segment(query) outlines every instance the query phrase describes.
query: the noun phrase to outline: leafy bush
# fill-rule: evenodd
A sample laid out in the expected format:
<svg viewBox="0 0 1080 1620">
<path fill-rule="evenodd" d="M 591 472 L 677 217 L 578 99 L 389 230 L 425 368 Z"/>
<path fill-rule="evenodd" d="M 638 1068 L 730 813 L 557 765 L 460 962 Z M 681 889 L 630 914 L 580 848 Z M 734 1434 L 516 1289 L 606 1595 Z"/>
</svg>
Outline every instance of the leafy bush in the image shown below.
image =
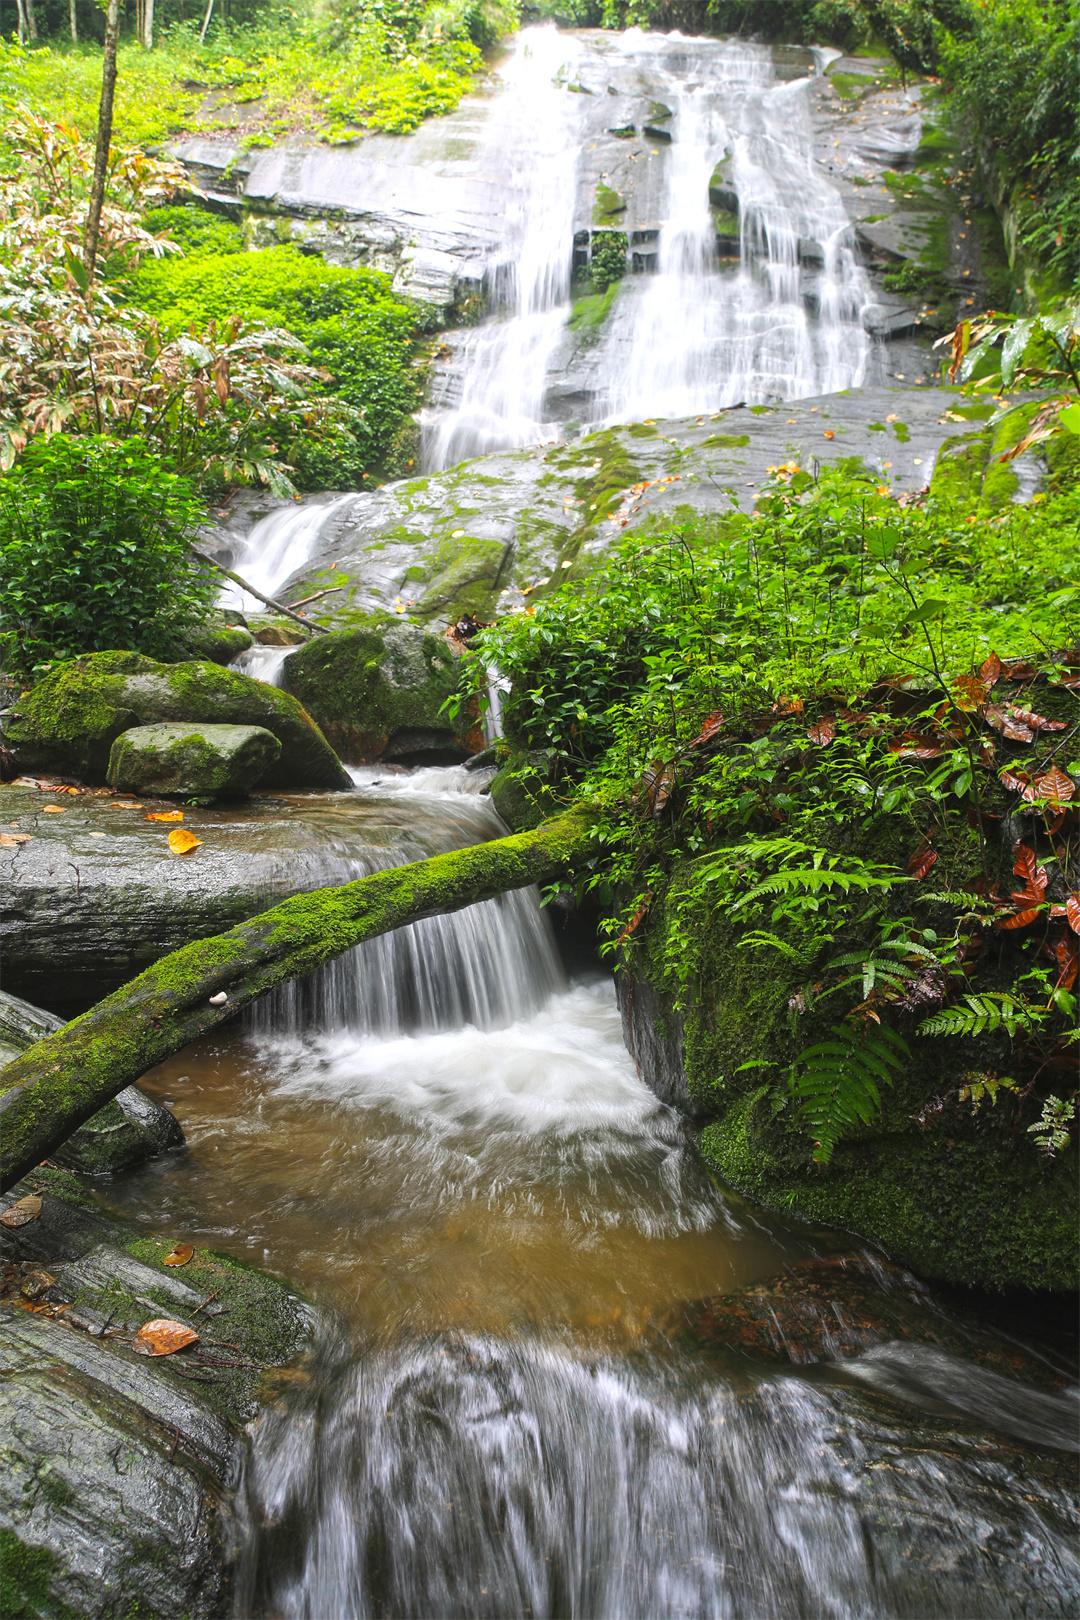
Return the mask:
<svg viewBox="0 0 1080 1620">
<path fill-rule="evenodd" d="M 901 1030 L 964 992 L 983 996 L 982 1006 L 1042 1004 L 1043 1018 L 1001 1017 L 995 1029 L 1024 1048 L 1029 1073 L 1052 1073 L 1076 1011 L 1080 895 L 1067 913 L 1050 874 L 1068 875 L 1080 763 L 1075 747 L 1080 625 L 1080 488 L 981 520 L 964 503 L 939 497 L 901 504 L 851 469 L 813 478 L 789 465 L 759 497 L 757 511 L 660 524 L 623 541 L 591 572 L 484 632 L 465 667 L 477 693 L 492 663 L 512 682 L 502 708 L 509 741 L 546 781 L 593 802 L 605 857 L 595 886 L 609 909 L 609 950 L 630 950 L 656 894 L 667 895 L 664 956 L 675 992 L 684 994 L 713 915 L 738 921 L 741 948 L 782 958 L 797 977 L 787 1013 L 811 1035 L 782 1078 L 779 1100 L 805 1120 L 823 1162 L 846 1131 L 871 1118 L 908 1052 Z M 926 1028 L 941 1038 L 968 1036 L 970 1019 L 958 1014 Z M 998 827 L 1024 831 L 1003 877 Z"/>
<path fill-rule="evenodd" d="M 216 584 L 187 548 L 206 513 L 192 485 L 137 441 L 57 435 L 31 445 L 17 465 L 0 478 L 0 664 L 5 672 L 26 680 L 48 662 L 92 651 L 129 648 L 153 656 L 169 655 L 188 631 L 206 621 L 216 593 Z"/>
<path fill-rule="evenodd" d="M 177 334 L 210 320 L 224 321 L 241 310 L 246 319 L 290 332 L 303 343 L 312 362 L 323 370 L 322 392 L 334 394 L 354 411 L 347 433 L 328 443 L 324 434 L 295 433 L 287 445 L 287 456 L 301 485 L 314 488 L 349 487 L 374 472 L 385 471 L 399 427 L 419 401 L 419 379 L 412 363 L 416 321 L 414 309 L 393 295 L 389 277 L 381 272 L 331 266 L 291 245 L 244 252 L 195 251 L 189 256 L 144 264 L 132 287 L 133 297 L 155 315 L 165 331 Z M 200 229 L 185 222 L 180 229 L 197 241 Z"/>
</svg>

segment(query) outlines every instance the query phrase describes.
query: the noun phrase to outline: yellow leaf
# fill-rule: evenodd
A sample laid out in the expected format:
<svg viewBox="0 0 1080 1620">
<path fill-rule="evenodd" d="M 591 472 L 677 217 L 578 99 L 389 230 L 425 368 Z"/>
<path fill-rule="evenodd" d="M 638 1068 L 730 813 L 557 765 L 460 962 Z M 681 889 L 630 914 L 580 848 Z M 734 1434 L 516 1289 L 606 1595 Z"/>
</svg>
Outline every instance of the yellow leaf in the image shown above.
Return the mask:
<svg viewBox="0 0 1080 1620">
<path fill-rule="evenodd" d="M 5 847 L 17 847 L 31 840 L 31 835 L 27 834 L 11 833 L 4 832 L 0 834 L 0 846 Z"/>
<path fill-rule="evenodd" d="M 125 801 L 111 801 L 108 808 L 127 809 L 142 809 L 144 805 L 139 801 L 134 801 L 129 800 Z"/>
<path fill-rule="evenodd" d="M 132 1347 L 139 1353 L 152 1356 L 170 1355 L 198 1341 L 199 1336 L 194 1330 L 176 1321 L 168 1319 L 152 1319 L 139 1328 Z"/>
<path fill-rule="evenodd" d="M 185 854 L 200 846 L 202 841 L 187 829 L 178 828 L 170 832 L 168 836 L 168 844 L 171 851 L 175 854 Z"/>
<path fill-rule="evenodd" d="M 42 808 L 43 813 L 64 813 L 65 807 L 53 804 L 45 804 Z"/>
<path fill-rule="evenodd" d="M 172 810 L 170 811 L 148 813 L 145 819 L 151 822 L 182 822 L 185 813 L 181 810 Z"/>
<path fill-rule="evenodd" d="M 41 1196 L 31 1193 L 15 1201 L 0 1214 L 0 1224 L 9 1228 L 18 1228 L 40 1218 L 42 1204 Z"/>
<path fill-rule="evenodd" d="M 170 1267 L 179 1267 L 185 1265 L 192 1259 L 194 1252 L 192 1245 L 185 1243 L 179 1243 L 174 1246 L 172 1250 L 163 1257 L 163 1265 Z"/>
</svg>

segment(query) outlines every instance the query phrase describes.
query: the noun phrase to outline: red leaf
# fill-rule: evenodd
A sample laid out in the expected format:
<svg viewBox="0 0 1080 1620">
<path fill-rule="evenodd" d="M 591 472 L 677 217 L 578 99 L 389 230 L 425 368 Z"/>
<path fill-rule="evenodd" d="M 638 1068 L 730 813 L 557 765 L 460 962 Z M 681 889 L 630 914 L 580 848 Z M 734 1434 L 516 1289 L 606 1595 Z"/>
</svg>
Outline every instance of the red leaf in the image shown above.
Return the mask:
<svg viewBox="0 0 1080 1620">
<path fill-rule="evenodd" d="M 652 896 L 651 892 L 647 892 L 632 916 L 618 936 L 618 943 L 623 943 L 635 932 L 647 914 L 651 903 Z"/>
<path fill-rule="evenodd" d="M 987 688 L 992 687 L 1001 677 L 1003 668 L 1001 659 L 995 652 L 991 652 L 980 667 L 978 676 Z"/>
<path fill-rule="evenodd" d="M 807 735 L 810 741 L 818 746 L 826 746 L 834 740 L 836 733 L 835 720 L 830 716 L 826 716 L 807 729 Z"/>
<path fill-rule="evenodd" d="M 1032 742 L 1035 738 L 1035 731 L 1021 722 L 1012 714 L 992 705 L 987 705 L 983 711 L 984 717 L 989 724 L 1010 740 L 1024 742 Z"/>
<path fill-rule="evenodd" d="M 1029 773 L 1021 770 L 1013 771 L 1003 767 L 998 774 L 999 780 L 1006 789 L 1021 794 L 1029 800 L 1035 796 L 1035 792 Z"/>
<path fill-rule="evenodd" d="M 989 695 L 989 688 L 981 679 L 972 675 L 962 675 L 954 680 L 952 684 L 958 707 L 972 712 L 985 703 Z"/>
<path fill-rule="evenodd" d="M 706 717 L 698 734 L 689 745 L 693 749 L 709 741 L 721 731 L 724 725 L 724 717 L 722 711 L 717 710 Z"/>
<path fill-rule="evenodd" d="M 1056 765 L 1052 765 L 1045 773 L 1036 778 L 1033 785 L 1038 797 L 1060 804 L 1068 803 L 1074 797 L 1076 785 L 1072 777 L 1059 769 Z"/>
<path fill-rule="evenodd" d="M 931 739 L 914 733 L 907 733 L 897 742 L 890 745 L 890 749 L 901 757 L 913 757 L 921 759 L 934 759 L 942 757 L 943 749 Z"/>
<path fill-rule="evenodd" d="M 1054 958 L 1060 970 L 1056 988 L 1068 990 L 1075 984 L 1080 966 L 1080 952 L 1072 939 L 1066 936 L 1056 942 L 1054 949 Z"/>
<path fill-rule="evenodd" d="M 910 857 L 906 866 L 907 873 L 917 880 L 924 878 L 939 858 L 938 853 L 927 840 L 923 840 Z"/>
<path fill-rule="evenodd" d="M 1014 930 L 1030 926 L 1039 916 L 1039 908 L 1029 908 L 997 920 L 996 925 L 999 930 Z"/>
<path fill-rule="evenodd" d="M 1056 732 L 1068 730 L 1066 722 L 1049 719 L 1034 712 L 1009 704 L 1007 708 L 1007 712 L 1014 722 L 1035 732 L 1042 731 Z"/>
<path fill-rule="evenodd" d="M 668 803 L 675 784 L 675 767 L 672 761 L 666 762 L 655 762 L 644 772 L 645 804 L 654 817 L 658 817 Z"/>
<path fill-rule="evenodd" d="M 1033 898 L 1041 898 L 1045 893 L 1048 879 L 1046 869 L 1039 866 L 1036 854 L 1029 845 L 1019 842 L 1013 845 L 1014 862 L 1012 871 L 1024 880 L 1027 893 Z"/>
<path fill-rule="evenodd" d="M 1066 916 L 1070 927 L 1076 935 L 1080 935 L 1080 894 L 1073 893 L 1068 896 L 1065 906 Z"/>
</svg>

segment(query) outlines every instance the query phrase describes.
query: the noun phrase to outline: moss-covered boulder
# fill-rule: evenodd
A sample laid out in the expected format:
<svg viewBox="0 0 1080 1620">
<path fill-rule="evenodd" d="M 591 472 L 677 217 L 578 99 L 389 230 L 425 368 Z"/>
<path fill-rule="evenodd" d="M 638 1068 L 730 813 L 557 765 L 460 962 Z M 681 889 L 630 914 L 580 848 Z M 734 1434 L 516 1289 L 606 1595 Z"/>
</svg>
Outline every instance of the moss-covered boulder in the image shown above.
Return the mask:
<svg viewBox="0 0 1080 1620">
<path fill-rule="evenodd" d="M 310 1338 L 313 1314 L 278 1281 L 199 1247 L 180 1272 L 162 1265 L 176 1238 L 151 1239 L 104 1214 L 69 1172 L 40 1170 L 0 1200 L 4 1205 L 33 1191 L 42 1198 L 39 1219 L 17 1229 L 0 1228 L 0 1418 L 4 1465 L 0 1472 L 0 1612 L 5 1616 L 123 1620 L 159 1615 L 206 1620 L 232 1612 L 235 1541 L 226 1531 L 245 1447 L 243 1426 L 272 1392 L 273 1369 L 294 1361 Z M 193 1327 L 200 1341 L 177 1355 L 152 1358 L 135 1353 L 132 1340 L 142 1324 L 163 1316 Z"/>
<path fill-rule="evenodd" d="M 115 1175 L 159 1155 L 183 1147 L 184 1137 L 180 1126 L 169 1110 L 135 1087 L 127 1087 L 73 1133 L 54 1156 L 59 1163 L 92 1176 Z M 30 1045 L 62 1026 L 62 1019 L 6 992 L 0 992 L 0 1097 L 4 1089 L 3 1068 Z"/>
<path fill-rule="evenodd" d="M 173 722 L 137 727 L 122 733 L 112 745 L 107 771 L 108 784 L 118 791 L 209 799 L 244 797 L 271 773 L 283 750 L 279 739 L 263 727 L 232 725 L 193 725 Z"/>
<path fill-rule="evenodd" d="M 252 633 L 245 626 L 226 622 L 212 622 L 207 625 L 185 633 L 183 655 L 185 660 L 207 660 L 226 666 L 254 644 Z"/>
<path fill-rule="evenodd" d="M 471 739 L 443 714 L 442 707 L 455 689 L 455 659 L 445 638 L 388 615 L 371 615 L 359 621 L 355 627 L 314 638 L 287 659 L 282 677 L 286 690 L 303 703 L 345 759 L 355 762 L 389 760 L 406 763 L 452 761 L 474 751 Z"/>
<path fill-rule="evenodd" d="M 722 910 L 677 909 L 678 873 L 665 897 L 655 898 L 627 976 L 644 982 L 650 994 L 620 996 L 629 1039 L 647 1082 L 670 1093 L 670 1071 L 682 1068 L 686 1092 L 675 1100 L 706 1123 L 699 1139 L 704 1158 L 724 1181 L 763 1206 L 857 1233 L 925 1277 L 987 1289 L 1017 1287 L 1072 1292 L 1078 1285 L 1080 1207 L 1075 1167 L 1068 1152 L 1052 1163 L 1039 1153 L 1008 1102 L 976 1111 L 958 1096 L 968 1069 L 1004 1068 L 1014 1055 L 976 1043 L 911 1037 L 912 1060 L 883 1093 L 879 1116 L 837 1146 L 827 1166 L 812 1164 L 809 1138 L 788 1102 L 784 1079 L 788 1064 L 808 1042 L 823 1038 L 834 1015 L 828 1004 L 795 1027 L 791 1010 L 803 987 L 798 962 L 771 955 L 766 970 L 758 952 L 740 948 L 746 930 Z M 668 934 L 676 917 L 682 1006 L 675 1008 Z M 633 1027 L 639 1018 L 649 1019 L 648 1032 Z"/>
<path fill-rule="evenodd" d="M 166 665 L 130 652 L 103 652 L 64 662 L 19 699 L 5 734 L 21 770 L 52 772 L 99 784 L 105 781 L 113 742 L 132 727 L 167 722 L 263 727 L 281 743 L 281 753 L 262 785 L 290 789 L 333 789 L 351 786 L 349 777 L 314 721 L 292 695 L 205 660 Z"/>
</svg>

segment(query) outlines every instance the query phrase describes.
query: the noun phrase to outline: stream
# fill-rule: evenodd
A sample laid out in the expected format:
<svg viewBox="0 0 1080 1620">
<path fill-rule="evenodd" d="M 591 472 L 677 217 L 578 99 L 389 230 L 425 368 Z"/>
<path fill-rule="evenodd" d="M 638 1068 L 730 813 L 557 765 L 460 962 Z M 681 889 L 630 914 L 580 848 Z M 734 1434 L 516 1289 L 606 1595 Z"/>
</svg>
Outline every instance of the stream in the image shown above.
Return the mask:
<svg viewBox="0 0 1080 1620">
<path fill-rule="evenodd" d="M 654 1098 L 628 1058 L 610 978 L 567 971 L 537 895 L 521 892 L 378 939 L 267 1001 L 246 1023 L 183 1052 L 142 1082 L 180 1118 L 189 1151 L 150 1164 L 115 1187 L 116 1203 L 144 1228 L 214 1245 L 281 1275 L 321 1309 L 313 1354 L 254 1427 L 238 1496 L 236 1616 L 274 1620 L 540 1620 L 918 1620 L 1073 1615 L 1080 1595 L 1075 1515 L 1076 1381 L 1037 1325 L 950 1302 L 845 1236 L 761 1213 L 707 1177 L 686 1122 Z M 527 28 L 505 56 L 493 94 L 460 114 L 461 149 L 439 153 L 446 193 L 477 168 L 499 176 L 482 257 L 483 319 L 447 335 L 422 424 L 424 469 L 556 439 L 578 428 L 811 397 L 879 381 L 883 365 L 870 314 L 876 294 L 811 114 L 810 93 L 827 53 L 627 32 L 606 35 Z M 334 834 L 314 885 L 499 835 L 482 777 L 457 768 L 399 772 L 355 770 L 356 791 L 324 799 Z M 272 595 L 377 495 L 319 496 L 259 517 L 236 555 L 241 574 Z M 602 228 L 626 233 L 629 263 L 602 329 L 587 341 L 571 322 L 575 254 L 596 251 L 598 180 L 614 197 Z M 254 646 L 237 667 L 276 683 L 289 648 Z M 349 157 L 304 158 L 342 185 Z M 437 152 L 433 124 L 413 150 Z"/>
<path fill-rule="evenodd" d="M 238 1617 L 696 1617 L 1066 1615 L 1080 1588 L 1068 1503 L 1077 1406 L 1051 1355 L 1033 1351 L 1034 1384 L 987 1370 L 937 1342 L 879 1342 L 858 1355 L 775 1365 L 682 1331 L 696 1302 L 854 1254 L 850 1239 L 763 1215 L 711 1183 L 695 1155 L 686 1125 L 647 1091 L 627 1057 L 609 980 L 566 976 L 537 896 L 524 892 L 363 945 L 304 988 L 272 999 L 242 1031 L 217 1035 L 152 1072 L 144 1086 L 175 1109 L 190 1143 L 187 1154 L 154 1162 L 116 1187 L 116 1202 L 147 1227 L 209 1242 L 283 1275 L 321 1306 L 323 1326 L 309 1364 L 255 1427 L 240 1499 Z M 398 826 L 400 860 L 489 837 L 499 826 L 476 776 L 451 767 L 401 775 L 357 770 L 357 792 L 325 799 L 339 825 L 324 882 L 386 865 L 385 827 Z M 947 1311 L 901 1272 L 869 1259 L 870 1293 L 947 1321 Z M 962 1352 L 963 1319 L 950 1324 Z"/>
</svg>

